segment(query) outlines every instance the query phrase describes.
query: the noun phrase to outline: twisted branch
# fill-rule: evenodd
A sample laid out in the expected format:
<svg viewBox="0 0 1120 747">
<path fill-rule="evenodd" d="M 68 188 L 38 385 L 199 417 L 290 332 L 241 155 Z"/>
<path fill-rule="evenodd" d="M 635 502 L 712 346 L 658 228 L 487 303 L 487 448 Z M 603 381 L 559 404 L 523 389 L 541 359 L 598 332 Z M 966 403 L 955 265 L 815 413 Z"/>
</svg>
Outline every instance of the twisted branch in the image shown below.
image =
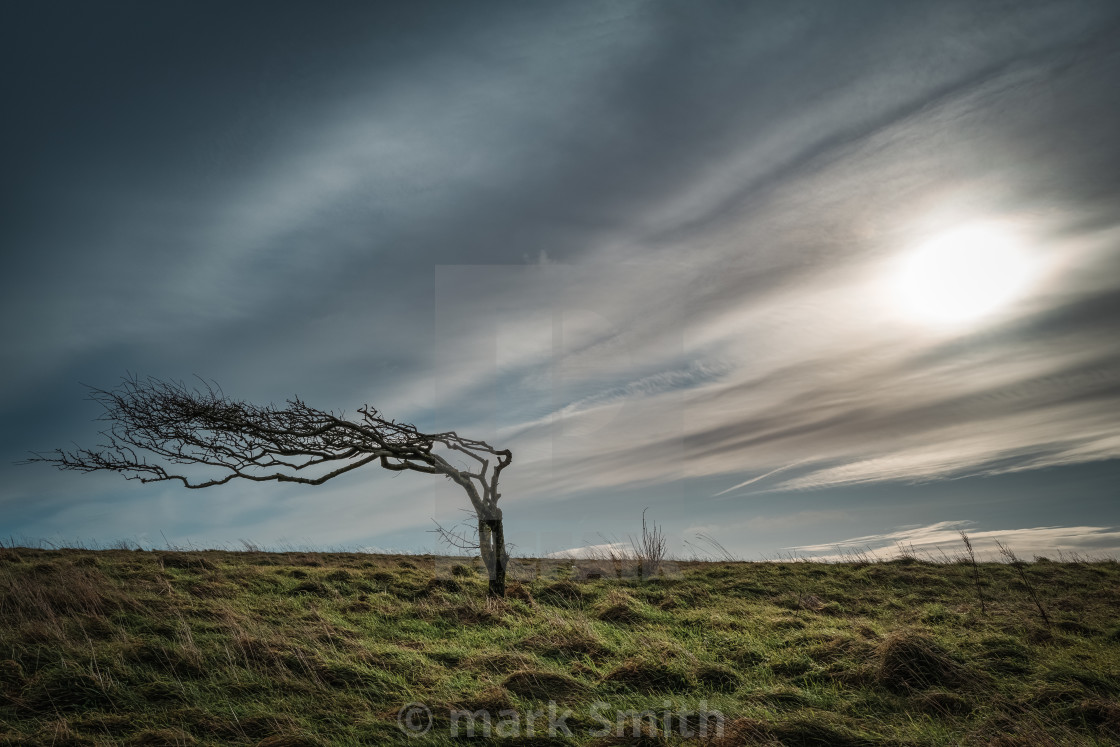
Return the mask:
<svg viewBox="0 0 1120 747">
<path fill-rule="evenodd" d="M 128 376 L 113 390 L 90 388 L 90 397 L 105 409 L 99 420 L 110 422 L 100 446 L 33 454 L 25 463 L 48 463 L 60 469 L 84 472 L 111 471 L 140 482 L 179 481 L 187 488 L 198 489 L 224 484 L 236 478 L 317 485 L 377 460 L 385 469 L 443 475 L 465 489 L 479 519 L 500 520 L 498 478 L 512 460 L 511 451 L 496 449 L 484 441 L 463 438 L 451 431 L 425 435 L 413 425 L 385 418 L 376 408 L 366 405 L 358 409 L 359 419 L 348 419 L 344 414 L 312 408 L 297 397 L 282 405 L 256 405 L 228 397 L 215 383 L 203 381 L 197 388 L 178 382 Z M 173 465 L 200 465 L 218 471 L 217 477 L 194 481 Z M 475 471 L 455 468 L 439 451 L 467 454 L 479 468 Z"/>
</svg>

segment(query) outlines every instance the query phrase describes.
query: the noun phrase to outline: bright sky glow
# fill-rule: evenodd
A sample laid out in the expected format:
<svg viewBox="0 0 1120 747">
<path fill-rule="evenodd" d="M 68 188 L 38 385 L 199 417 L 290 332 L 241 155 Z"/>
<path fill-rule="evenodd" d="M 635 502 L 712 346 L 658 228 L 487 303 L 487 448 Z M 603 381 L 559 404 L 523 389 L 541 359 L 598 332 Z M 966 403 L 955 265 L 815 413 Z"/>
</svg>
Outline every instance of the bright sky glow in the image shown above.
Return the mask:
<svg viewBox="0 0 1120 747">
<path fill-rule="evenodd" d="M 908 256 L 896 281 L 896 291 L 904 307 L 917 319 L 935 325 L 958 325 L 977 321 L 1001 310 L 1021 296 L 1028 286 L 1031 274 L 1031 263 L 1015 236 L 1006 228 L 998 224 L 986 223 L 966 226 L 939 234 L 922 244 Z"/>
</svg>

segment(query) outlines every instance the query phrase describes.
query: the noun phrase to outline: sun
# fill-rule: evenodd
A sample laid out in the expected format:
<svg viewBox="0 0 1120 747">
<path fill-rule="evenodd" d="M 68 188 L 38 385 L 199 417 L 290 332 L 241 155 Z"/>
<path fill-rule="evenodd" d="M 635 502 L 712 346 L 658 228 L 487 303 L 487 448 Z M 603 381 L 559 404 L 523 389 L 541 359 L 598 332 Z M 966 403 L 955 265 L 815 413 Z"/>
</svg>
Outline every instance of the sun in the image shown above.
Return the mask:
<svg viewBox="0 0 1120 747">
<path fill-rule="evenodd" d="M 955 326 L 980 320 L 996 313 L 1020 297 L 1026 288 L 1031 272 L 1029 259 L 1012 231 L 996 223 L 979 223 L 961 227 L 936 235 L 918 246 L 905 257 L 896 279 L 895 290 L 902 305 L 909 314 L 921 321 L 938 326 Z"/>
</svg>

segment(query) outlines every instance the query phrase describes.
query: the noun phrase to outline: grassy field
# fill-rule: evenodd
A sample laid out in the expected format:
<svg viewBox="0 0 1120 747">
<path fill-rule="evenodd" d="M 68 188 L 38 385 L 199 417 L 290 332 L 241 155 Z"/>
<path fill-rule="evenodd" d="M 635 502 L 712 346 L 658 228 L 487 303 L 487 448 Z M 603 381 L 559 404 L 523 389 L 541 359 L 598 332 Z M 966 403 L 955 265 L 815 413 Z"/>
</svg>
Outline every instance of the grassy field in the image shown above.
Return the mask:
<svg viewBox="0 0 1120 747">
<path fill-rule="evenodd" d="M 0 548 L 0 745 L 187 745 L 456 744 L 471 738 L 494 744 L 1061 745 L 1120 743 L 1120 564 L 1034 561 L 1021 568 L 989 562 L 978 567 L 986 611 L 981 610 L 971 564 L 936 564 L 911 558 L 881 563 L 676 563 L 661 577 L 645 580 L 573 567 L 571 561 L 521 561 L 505 603 L 487 603 L 479 567 L 464 559 L 321 553 L 103 551 Z"/>
</svg>

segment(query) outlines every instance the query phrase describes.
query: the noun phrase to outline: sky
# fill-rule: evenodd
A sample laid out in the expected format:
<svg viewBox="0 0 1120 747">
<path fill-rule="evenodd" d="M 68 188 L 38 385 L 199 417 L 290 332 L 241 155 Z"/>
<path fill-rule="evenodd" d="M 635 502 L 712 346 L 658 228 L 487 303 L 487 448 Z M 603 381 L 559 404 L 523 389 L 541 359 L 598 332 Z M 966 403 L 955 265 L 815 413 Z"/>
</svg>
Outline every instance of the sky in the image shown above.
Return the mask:
<svg viewBox="0 0 1120 747">
<path fill-rule="evenodd" d="M 958 532 L 969 531 L 983 554 L 1001 539 L 1022 555 L 1120 557 L 1120 137 L 1120 4 L 1101 2 L 617 2 L 199 3 L 31 3 L 5 9 L 1 30 L 0 325 L 0 537 L 13 544 L 308 547 L 441 552 L 433 527 L 468 519 L 466 495 L 441 479 L 365 468 L 318 487 L 234 483 L 201 491 L 17 464 L 32 451 L 98 443 L 99 409 L 83 386 L 111 387 L 128 373 L 178 380 L 212 379 L 239 400 L 281 403 L 296 395 L 315 407 L 353 412 L 364 402 L 424 430 L 452 430 L 514 452 L 500 492 L 514 553 L 541 555 L 628 542 L 646 516 L 661 525 L 678 557 L 726 552 L 745 559 L 962 549 Z"/>
</svg>

